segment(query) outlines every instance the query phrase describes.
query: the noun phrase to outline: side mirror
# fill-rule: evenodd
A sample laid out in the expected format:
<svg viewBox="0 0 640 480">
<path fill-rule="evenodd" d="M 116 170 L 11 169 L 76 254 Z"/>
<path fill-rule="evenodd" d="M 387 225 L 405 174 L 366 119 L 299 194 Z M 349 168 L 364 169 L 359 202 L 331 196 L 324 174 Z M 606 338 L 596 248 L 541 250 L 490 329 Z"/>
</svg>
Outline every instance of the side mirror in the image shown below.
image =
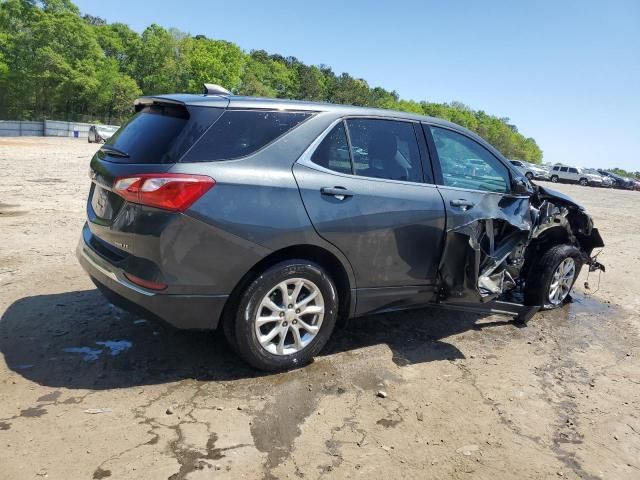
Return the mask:
<svg viewBox="0 0 640 480">
<path fill-rule="evenodd" d="M 531 185 L 526 178 L 522 177 L 517 177 L 512 179 L 511 184 L 511 193 L 515 195 L 531 195 L 533 192 Z"/>
</svg>

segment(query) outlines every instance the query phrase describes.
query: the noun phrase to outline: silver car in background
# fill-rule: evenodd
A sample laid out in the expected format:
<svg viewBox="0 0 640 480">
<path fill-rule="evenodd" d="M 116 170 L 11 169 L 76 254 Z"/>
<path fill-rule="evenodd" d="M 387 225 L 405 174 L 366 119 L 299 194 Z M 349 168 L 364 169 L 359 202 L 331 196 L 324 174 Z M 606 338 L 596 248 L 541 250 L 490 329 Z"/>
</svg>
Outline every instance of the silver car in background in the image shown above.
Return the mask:
<svg viewBox="0 0 640 480">
<path fill-rule="evenodd" d="M 604 188 L 612 188 L 613 186 L 613 181 L 611 178 L 601 174 L 595 169 L 589 168 L 585 168 L 584 171 L 589 174 L 594 175 L 595 175 L 601 178 L 602 182 L 601 186 Z"/>
<path fill-rule="evenodd" d="M 104 125 L 92 125 L 89 130 L 88 135 L 88 143 L 104 143 L 112 137 L 119 128 L 118 126 Z"/>
<path fill-rule="evenodd" d="M 576 167 L 565 166 L 559 165 L 555 165 L 551 172 L 551 181 L 555 183 L 559 182 L 570 183 L 577 183 L 583 186 L 595 186 L 599 187 L 603 186 L 603 177 L 597 174 L 588 173 L 587 169 Z"/>
<path fill-rule="evenodd" d="M 550 180 L 550 175 L 547 169 L 538 165 L 533 164 L 525 161 L 519 160 L 509 160 L 513 166 L 530 180 L 535 179 L 546 180 Z"/>
</svg>

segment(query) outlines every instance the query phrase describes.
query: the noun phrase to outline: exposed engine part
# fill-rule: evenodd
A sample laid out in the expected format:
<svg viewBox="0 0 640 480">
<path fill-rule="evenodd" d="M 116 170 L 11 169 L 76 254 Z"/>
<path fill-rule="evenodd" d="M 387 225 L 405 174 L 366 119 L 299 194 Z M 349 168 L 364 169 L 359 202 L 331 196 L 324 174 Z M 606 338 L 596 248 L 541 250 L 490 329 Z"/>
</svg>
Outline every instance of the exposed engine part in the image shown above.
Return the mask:
<svg viewBox="0 0 640 480">
<path fill-rule="evenodd" d="M 605 246 L 591 218 L 580 205 L 564 195 L 536 186 L 533 194 L 529 197 L 503 198 L 501 202 L 489 201 L 484 205 L 485 211 L 475 212 L 478 217 L 463 225 L 455 225 L 446 232 L 444 250 L 440 267 L 441 277 L 440 299 L 458 302 L 487 302 L 516 287 L 526 276 L 528 266 L 551 246 L 562 243 L 576 246 L 583 253 L 583 263 L 589 265 L 589 271 L 604 270 L 604 266 L 591 257 L 593 249 Z M 485 212 L 496 216 L 479 216 Z"/>
</svg>

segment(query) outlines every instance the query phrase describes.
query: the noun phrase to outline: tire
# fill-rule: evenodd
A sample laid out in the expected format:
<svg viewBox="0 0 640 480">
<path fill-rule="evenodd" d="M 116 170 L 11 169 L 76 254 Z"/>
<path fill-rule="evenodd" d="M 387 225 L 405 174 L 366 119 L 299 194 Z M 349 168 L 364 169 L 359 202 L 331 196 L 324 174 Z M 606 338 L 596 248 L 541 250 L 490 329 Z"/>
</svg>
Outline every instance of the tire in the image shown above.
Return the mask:
<svg viewBox="0 0 640 480">
<path fill-rule="evenodd" d="M 269 268 L 252 282 L 240 296 L 237 310 L 223 330 L 231 346 L 247 363 L 258 369 L 268 371 L 280 371 L 301 367 L 311 362 L 324 346 L 332 333 L 338 316 L 338 296 L 334 283 L 327 273 L 318 264 L 302 259 L 292 259 L 277 264 Z M 290 298 L 285 301 L 283 291 L 279 286 L 285 284 Z M 267 321 L 258 328 L 257 321 L 259 317 Z M 311 296 L 312 298 L 305 306 L 303 302 Z M 305 308 L 315 313 L 304 314 Z M 258 334 L 262 335 L 263 344 L 259 341 Z M 297 286 L 301 285 L 295 300 Z M 310 294 L 317 291 L 315 298 Z M 319 329 L 313 329 L 319 323 Z M 317 313 L 322 309 L 324 314 Z M 266 306 L 266 302 L 273 307 Z M 295 309 L 298 304 L 301 308 Z"/>
<path fill-rule="evenodd" d="M 535 306 L 541 306 L 545 309 L 553 309 L 559 307 L 566 302 L 582 267 L 582 256 L 579 250 L 575 247 L 571 245 L 556 245 L 545 252 L 542 256 L 532 267 L 528 275 L 524 290 L 524 300 L 526 305 Z M 567 285 L 566 293 L 555 300 L 550 298 L 552 282 L 556 273 L 560 266 L 566 259 L 571 259 L 574 266 L 574 270 L 573 277 Z"/>
<path fill-rule="evenodd" d="M 551 182 L 556 183 L 558 183 L 559 179 L 557 175 L 552 175 L 551 178 Z"/>
<path fill-rule="evenodd" d="M 527 172 L 525 175 L 528 180 L 532 180 L 534 179 L 534 175 L 530 172 Z"/>
<path fill-rule="evenodd" d="M 579 180 L 579 184 L 582 186 L 588 186 L 589 184 L 588 180 L 584 178 L 582 178 Z"/>
</svg>

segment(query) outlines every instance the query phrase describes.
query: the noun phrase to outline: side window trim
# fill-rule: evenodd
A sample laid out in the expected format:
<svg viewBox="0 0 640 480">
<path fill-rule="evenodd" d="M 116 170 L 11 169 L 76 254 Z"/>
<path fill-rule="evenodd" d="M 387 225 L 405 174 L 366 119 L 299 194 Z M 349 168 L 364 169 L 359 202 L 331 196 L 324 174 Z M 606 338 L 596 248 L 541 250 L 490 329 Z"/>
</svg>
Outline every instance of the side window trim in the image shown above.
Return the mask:
<svg viewBox="0 0 640 480">
<path fill-rule="evenodd" d="M 350 161 L 351 171 L 351 175 L 356 176 L 355 169 L 353 154 L 351 139 L 348 122 L 347 123 L 346 118 L 342 118 L 342 122 L 346 135 L 348 151 Z"/>
<path fill-rule="evenodd" d="M 427 144 L 420 124 L 414 122 L 413 127 L 414 133 L 418 146 L 421 168 L 422 182 L 428 184 L 434 184 L 432 167 L 431 164 L 431 160 Z"/>
<path fill-rule="evenodd" d="M 430 153 L 433 160 L 434 176 L 436 179 L 436 184 L 440 187 L 461 190 L 470 190 L 490 194 L 507 195 L 511 193 L 511 183 L 513 179 L 511 168 L 504 163 L 501 159 L 483 145 L 467 135 L 463 132 L 445 126 L 427 122 L 421 122 L 429 148 Z M 453 132 L 462 136 L 472 141 L 482 148 L 495 158 L 506 170 L 509 177 L 508 192 L 493 192 L 485 190 L 476 190 L 457 187 L 451 187 L 444 184 L 440 160 L 431 131 L 431 128 L 439 128 Z"/>
<path fill-rule="evenodd" d="M 440 186 L 444 185 L 442 172 L 440 164 L 440 161 L 432 134 L 431 135 L 430 124 L 422 122 L 421 125 L 422 130 L 427 143 L 428 148 L 431 161 L 431 166 L 433 174 L 434 184 Z"/>
</svg>

